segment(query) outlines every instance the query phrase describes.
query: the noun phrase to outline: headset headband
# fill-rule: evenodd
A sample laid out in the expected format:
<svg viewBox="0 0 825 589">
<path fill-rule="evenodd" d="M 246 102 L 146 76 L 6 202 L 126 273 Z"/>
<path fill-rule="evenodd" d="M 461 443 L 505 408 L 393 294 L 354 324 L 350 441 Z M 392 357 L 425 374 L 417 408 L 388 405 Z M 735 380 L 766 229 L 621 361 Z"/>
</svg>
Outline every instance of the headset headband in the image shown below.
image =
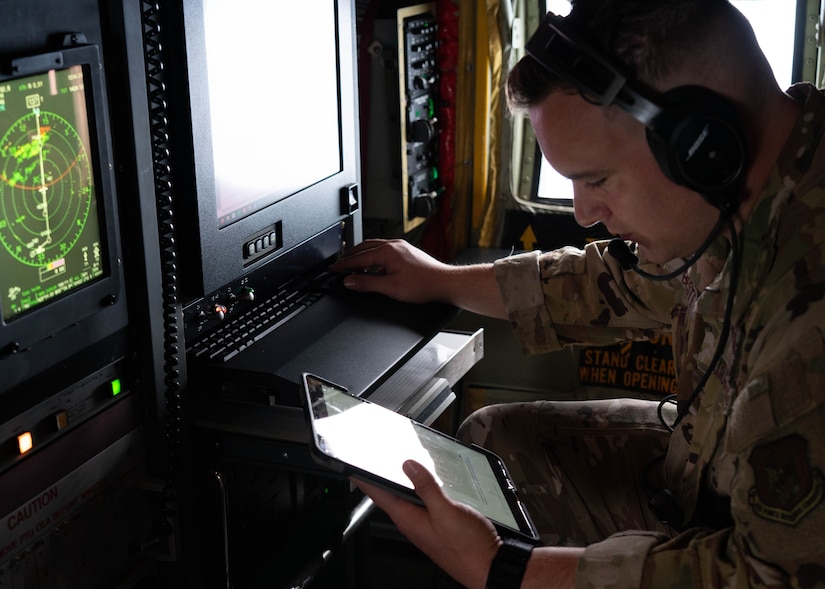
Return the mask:
<svg viewBox="0 0 825 589">
<path fill-rule="evenodd" d="M 581 92 L 590 100 L 602 106 L 616 105 L 625 110 L 646 126 L 650 126 L 651 121 L 662 112 L 662 108 L 635 88 L 631 81 L 611 63 L 601 55 L 591 49 L 591 45 L 565 26 L 565 18 L 548 12 L 543 22 L 525 46 L 525 50 L 532 58 Z"/>
</svg>

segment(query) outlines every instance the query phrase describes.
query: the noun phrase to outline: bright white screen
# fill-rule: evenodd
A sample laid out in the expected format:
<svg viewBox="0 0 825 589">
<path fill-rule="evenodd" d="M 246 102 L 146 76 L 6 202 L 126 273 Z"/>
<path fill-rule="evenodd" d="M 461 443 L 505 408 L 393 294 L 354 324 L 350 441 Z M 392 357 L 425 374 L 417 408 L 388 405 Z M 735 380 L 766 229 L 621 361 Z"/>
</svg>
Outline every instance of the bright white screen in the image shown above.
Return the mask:
<svg viewBox="0 0 825 589">
<path fill-rule="evenodd" d="M 204 0 L 204 12 L 214 166 L 217 186 L 217 212 L 220 225 L 225 225 L 340 171 L 341 165 L 335 10 L 330 10 L 331 0 L 302 0 L 298 2 L 275 2 L 268 0 Z"/>
<path fill-rule="evenodd" d="M 413 487 L 401 467 L 406 459 L 415 459 L 435 475 L 448 497 L 473 507 L 490 519 L 514 529 L 518 526 L 494 472 L 486 456 L 449 438 L 381 406 L 359 400 L 337 390 L 322 385 L 323 403 L 313 402 L 313 424 L 316 446 L 330 457 L 408 488 Z"/>
</svg>

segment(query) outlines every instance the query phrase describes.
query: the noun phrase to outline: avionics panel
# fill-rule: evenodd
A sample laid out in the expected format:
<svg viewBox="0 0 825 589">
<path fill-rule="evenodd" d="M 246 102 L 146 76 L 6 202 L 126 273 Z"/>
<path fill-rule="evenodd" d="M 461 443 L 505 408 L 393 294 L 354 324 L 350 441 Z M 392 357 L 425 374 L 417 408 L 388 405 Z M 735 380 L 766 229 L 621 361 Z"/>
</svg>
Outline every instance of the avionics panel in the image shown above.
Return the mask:
<svg viewBox="0 0 825 589">
<path fill-rule="evenodd" d="M 316 236 L 338 224 L 347 223 L 351 241 L 360 240 L 359 177 L 354 6 L 352 0 L 309 0 L 273 3 L 239 0 L 228 4 L 221 0 L 181 0 L 181 10 L 169 12 L 170 25 L 166 29 L 172 72 L 167 71 L 170 114 L 175 143 L 172 155 L 183 291 L 188 300 L 203 297 L 259 269 L 295 247 L 304 247 Z"/>
<path fill-rule="evenodd" d="M 89 45 L 7 61 L 0 77 L 0 374 L 0 392 L 54 364 L 126 326 L 125 301 L 121 295 L 122 272 L 116 219 L 113 168 L 101 59 L 98 47 Z M 22 361 L 13 359 L 39 347 Z"/>
</svg>

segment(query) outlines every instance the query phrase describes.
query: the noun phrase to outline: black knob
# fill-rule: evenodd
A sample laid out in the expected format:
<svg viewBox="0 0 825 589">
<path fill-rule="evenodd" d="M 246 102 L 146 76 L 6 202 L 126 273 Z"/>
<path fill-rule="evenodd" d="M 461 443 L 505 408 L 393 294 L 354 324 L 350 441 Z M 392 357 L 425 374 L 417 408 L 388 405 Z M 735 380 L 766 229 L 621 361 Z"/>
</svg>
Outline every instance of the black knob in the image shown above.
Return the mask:
<svg viewBox="0 0 825 589">
<path fill-rule="evenodd" d="M 432 214 L 434 207 L 434 199 L 429 195 L 420 195 L 412 198 L 411 201 L 411 206 L 410 217 L 415 218 L 420 217 L 427 218 Z"/>
<path fill-rule="evenodd" d="M 433 138 L 435 134 L 435 128 L 429 120 L 421 119 L 412 122 L 409 127 L 409 131 L 407 139 L 409 142 L 418 143 L 423 143 L 430 142 Z"/>
</svg>

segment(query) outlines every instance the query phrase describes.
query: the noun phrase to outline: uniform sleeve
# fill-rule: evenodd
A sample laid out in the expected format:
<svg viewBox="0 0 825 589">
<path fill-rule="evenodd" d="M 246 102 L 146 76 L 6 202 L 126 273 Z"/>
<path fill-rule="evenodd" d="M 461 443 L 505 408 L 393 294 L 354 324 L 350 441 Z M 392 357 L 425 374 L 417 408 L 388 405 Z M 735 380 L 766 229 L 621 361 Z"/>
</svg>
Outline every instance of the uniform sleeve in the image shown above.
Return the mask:
<svg viewBox="0 0 825 589">
<path fill-rule="evenodd" d="M 526 352 L 539 353 L 556 350 L 570 344 L 606 345 L 633 339 L 646 339 L 657 336 L 661 331 L 670 329 L 672 311 L 682 290 L 677 282 L 656 282 L 644 279 L 632 272 L 623 272 L 613 257 L 604 254 L 608 242 L 593 242 L 582 250 L 568 247 L 546 253 L 532 252 L 509 257 L 495 262 L 494 271 L 510 321 Z"/>
</svg>

